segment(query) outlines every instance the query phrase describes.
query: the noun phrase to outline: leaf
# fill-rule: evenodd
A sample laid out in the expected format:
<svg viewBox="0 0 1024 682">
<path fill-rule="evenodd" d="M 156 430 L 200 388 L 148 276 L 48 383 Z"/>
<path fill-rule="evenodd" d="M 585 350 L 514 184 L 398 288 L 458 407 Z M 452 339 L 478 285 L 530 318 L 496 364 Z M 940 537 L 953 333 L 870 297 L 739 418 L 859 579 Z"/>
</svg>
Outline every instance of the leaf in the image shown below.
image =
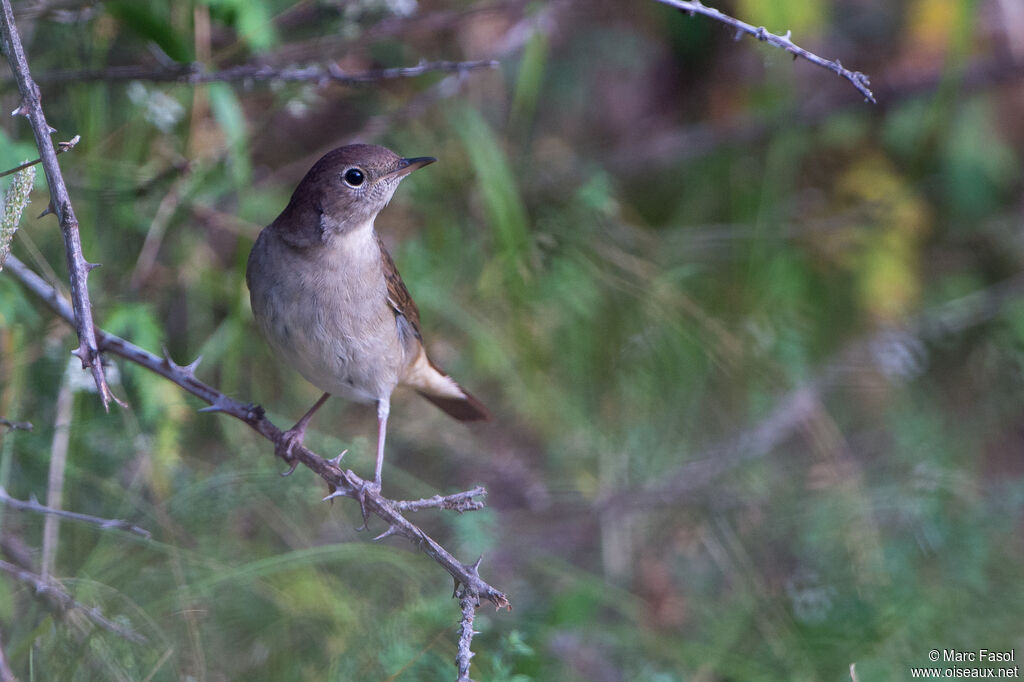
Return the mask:
<svg viewBox="0 0 1024 682">
<path fill-rule="evenodd" d="M 263 51 L 272 47 L 277 41 L 271 16 L 264 0 L 210 0 L 208 3 L 215 17 L 234 27 L 241 38 L 254 50 Z"/>
<path fill-rule="evenodd" d="M 186 42 L 180 39 L 166 16 L 159 16 L 152 11 L 148 5 L 137 0 L 117 0 L 103 4 L 108 13 L 118 19 L 124 26 L 140 36 L 154 42 L 172 59 L 178 62 L 185 63 L 193 61 L 193 54 Z"/>
<path fill-rule="evenodd" d="M 230 153 L 229 162 L 230 172 L 237 188 L 248 184 L 251 172 L 251 162 L 249 154 L 247 124 L 240 102 L 231 87 L 224 83 L 210 83 L 209 94 L 211 106 L 215 119 L 225 135 Z"/>
<path fill-rule="evenodd" d="M 489 222 L 497 243 L 498 250 L 504 261 L 506 279 L 517 274 L 518 266 L 526 256 L 526 252 L 529 245 L 529 233 L 526 209 L 518 191 L 518 183 L 509 161 L 496 136 L 478 111 L 464 106 L 451 116 L 477 176 Z"/>
</svg>

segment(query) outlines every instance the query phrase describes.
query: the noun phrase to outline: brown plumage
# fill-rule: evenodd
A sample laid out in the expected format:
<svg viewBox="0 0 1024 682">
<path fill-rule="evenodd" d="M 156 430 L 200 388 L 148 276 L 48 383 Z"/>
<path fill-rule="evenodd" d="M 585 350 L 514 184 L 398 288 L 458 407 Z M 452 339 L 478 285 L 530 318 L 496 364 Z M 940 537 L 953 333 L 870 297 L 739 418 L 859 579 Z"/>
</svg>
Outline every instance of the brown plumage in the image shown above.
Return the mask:
<svg viewBox="0 0 1024 682">
<path fill-rule="evenodd" d="M 374 227 L 375 217 L 388 202 L 401 179 L 414 170 L 435 161 L 431 158 L 404 159 L 380 146 L 352 145 L 334 150 L 320 159 L 302 180 L 282 214 L 261 233 L 250 254 L 247 275 L 254 315 L 265 337 L 278 355 L 326 393 L 284 436 L 281 455 L 289 460 L 291 448 L 302 441 L 307 424 L 329 394 L 339 394 L 354 401 L 377 404 L 379 424 L 376 481 L 379 485 L 391 392 L 399 384 L 408 385 L 455 419 L 472 421 L 490 418 L 485 406 L 430 361 L 423 346 L 418 309 Z"/>
<path fill-rule="evenodd" d="M 377 234 L 377 240 L 381 255 L 383 269 L 388 291 L 388 301 L 397 316 L 402 316 L 408 321 L 422 345 L 419 311 L 381 238 Z M 450 416 L 461 421 L 477 421 L 490 419 L 490 415 L 484 404 L 460 386 L 464 398 L 460 399 L 434 394 L 425 389 L 414 386 L 418 393 Z M 450 379 L 446 373 L 427 359 L 430 366 L 436 373 Z"/>
</svg>

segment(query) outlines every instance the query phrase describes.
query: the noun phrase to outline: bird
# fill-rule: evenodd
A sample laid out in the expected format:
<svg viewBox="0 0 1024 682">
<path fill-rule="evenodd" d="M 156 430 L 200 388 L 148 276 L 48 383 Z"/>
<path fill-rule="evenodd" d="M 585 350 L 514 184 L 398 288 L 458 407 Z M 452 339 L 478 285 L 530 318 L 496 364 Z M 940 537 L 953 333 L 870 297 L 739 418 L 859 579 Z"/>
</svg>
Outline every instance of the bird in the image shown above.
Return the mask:
<svg viewBox="0 0 1024 682">
<path fill-rule="evenodd" d="M 453 418 L 464 422 L 490 419 L 488 409 L 429 359 L 423 342 L 419 311 L 375 227 L 376 217 L 387 206 L 402 178 L 436 161 L 433 157 L 404 158 L 381 145 L 353 144 L 333 149 L 318 160 L 301 180 L 281 214 L 260 232 L 248 257 L 246 277 L 254 319 L 274 354 L 325 393 L 276 443 L 277 454 L 291 464 L 290 474 L 298 464 L 291 452 L 304 441 L 306 429 L 317 410 L 333 395 L 376 406 L 378 429 L 374 486 L 379 492 L 392 391 L 399 385 L 410 387 Z"/>
</svg>

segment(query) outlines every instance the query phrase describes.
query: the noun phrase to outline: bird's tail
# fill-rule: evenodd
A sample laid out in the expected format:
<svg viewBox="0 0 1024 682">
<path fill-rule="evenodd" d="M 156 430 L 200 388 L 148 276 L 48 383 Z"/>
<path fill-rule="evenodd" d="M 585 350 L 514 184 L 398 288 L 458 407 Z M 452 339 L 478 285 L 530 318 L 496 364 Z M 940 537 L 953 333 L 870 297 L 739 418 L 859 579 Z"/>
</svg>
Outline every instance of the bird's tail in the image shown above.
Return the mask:
<svg viewBox="0 0 1024 682">
<path fill-rule="evenodd" d="M 483 403 L 463 388 L 427 358 L 425 352 L 421 349 L 419 354 L 401 382 L 416 390 L 417 392 L 451 417 L 461 421 L 475 421 L 490 420 L 490 415 Z"/>
</svg>

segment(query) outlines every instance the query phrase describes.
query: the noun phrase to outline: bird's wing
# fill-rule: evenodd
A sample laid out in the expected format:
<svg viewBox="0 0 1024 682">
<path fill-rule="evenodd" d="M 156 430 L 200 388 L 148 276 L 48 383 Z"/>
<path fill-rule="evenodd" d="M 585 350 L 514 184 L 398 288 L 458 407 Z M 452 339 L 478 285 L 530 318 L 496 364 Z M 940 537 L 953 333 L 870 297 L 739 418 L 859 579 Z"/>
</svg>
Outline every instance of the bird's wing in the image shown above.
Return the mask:
<svg viewBox="0 0 1024 682">
<path fill-rule="evenodd" d="M 421 339 L 419 311 L 400 275 L 391 256 L 385 247 L 379 235 L 377 235 L 377 241 L 380 249 L 383 269 L 388 291 L 388 301 L 398 317 L 403 317 L 410 324 L 417 339 Z"/>
<path fill-rule="evenodd" d="M 392 259 L 378 234 L 377 239 L 381 254 L 382 264 L 388 291 L 388 301 L 395 313 L 400 336 L 404 336 L 404 329 L 410 328 L 416 339 L 416 355 L 403 374 L 402 383 L 410 386 L 453 418 L 463 421 L 489 420 L 491 415 L 480 401 L 470 394 L 428 359 L 422 345 L 419 312 Z"/>
</svg>

